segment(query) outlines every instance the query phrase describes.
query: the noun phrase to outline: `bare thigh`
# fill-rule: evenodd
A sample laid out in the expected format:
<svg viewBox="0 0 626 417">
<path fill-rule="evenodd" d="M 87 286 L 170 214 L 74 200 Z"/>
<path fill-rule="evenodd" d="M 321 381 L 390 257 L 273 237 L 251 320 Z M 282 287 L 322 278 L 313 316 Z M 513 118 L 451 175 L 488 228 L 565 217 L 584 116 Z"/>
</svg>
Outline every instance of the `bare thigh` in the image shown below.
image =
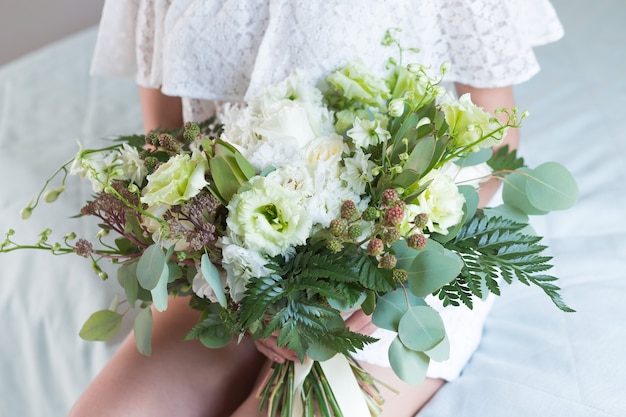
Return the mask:
<svg viewBox="0 0 626 417">
<path fill-rule="evenodd" d="M 385 400 L 383 407 L 383 411 L 380 417 L 414 417 L 421 408 L 432 398 L 445 382 L 443 379 L 433 379 L 427 378 L 420 386 L 413 386 L 404 382 L 397 377 L 392 369 L 377 366 L 366 363 L 361 363 L 362 367 L 373 376 L 389 385 L 399 391 L 398 395 L 382 386 L 378 386 Z"/>
<path fill-rule="evenodd" d="M 171 301 L 165 313 L 155 313 L 151 357 L 138 354 L 132 333 L 124 342 L 118 351 L 79 399 L 68 417 L 162 417 L 209 417 L 230 415 L 248 395 L 256 379 L 264 359 L 247 337 L 239 344 L 234 342 L 221 349 L 208 349 L 197 341 L 183 341 L 184 336 L 198 320 L 198 314 L 187 305 L 188 299 L 180 298 Z"/>
</svg>

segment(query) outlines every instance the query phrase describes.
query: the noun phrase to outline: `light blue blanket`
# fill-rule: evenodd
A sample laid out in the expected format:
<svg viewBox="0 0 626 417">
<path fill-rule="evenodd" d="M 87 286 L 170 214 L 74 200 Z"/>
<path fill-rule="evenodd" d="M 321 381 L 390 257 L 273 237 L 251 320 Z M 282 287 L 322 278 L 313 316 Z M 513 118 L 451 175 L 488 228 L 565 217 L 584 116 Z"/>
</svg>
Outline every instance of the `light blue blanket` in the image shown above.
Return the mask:
<svg viewBox="0 0 626 417">
<path fill-rule="evenodd" d="M 538 220 L 535 227 L 547 236 L 566 302 L 579 312 L 571 314 L 559 312 L 539 290 L 521 285 L 505 286 L 487 321 L 482 343 L 460 378 L 444 386 L 419 417 L 585 417 L 626 416 L 626 234 L 626 130 L 623 123 L 626 106 L 626 3 L 621 0 L 554 0 L 554 4 L 565 26 L 566 38 L 536 51 L 543 72 L 516 89 L 519 107 L 531 112 L 522 129 L 522 154 L 531 165 L 554 159 L 566 165 L 576 176 L 580 189 L 580 203 L 573 209 Z M 87 219 L 70 219 L 89 195 L 89 187 L 77 188 L 23 222 L 18 213 L 38 191 L 48 175 L 77 152 L 77 139 L 87 146 L 102 146 L 101 138 L 141 130 L 136 88 L 132 81 L 89 78 L 88 67 L 96 33 L 92 28 L 0 69 L 0 233 L 14 227 L 17 241 L 30 242 L 52 221 L 56 239 L 71 231 L 86 235 L 98 229 Z M 118 289 L 114 278 L 103 284 L 92 274 L 89 261 L 72 255 L 54 259 L 49 254 L 29 252 L 0 255 L 0 316 L 3 325 L 0 340 L 0 417 L 64 416 L 73 402 L 112 354 L 120 340 L 104 343 L 86 343 L 77 336 L 82 323 L 93 311 L 106 307 Z"/>
</svg>

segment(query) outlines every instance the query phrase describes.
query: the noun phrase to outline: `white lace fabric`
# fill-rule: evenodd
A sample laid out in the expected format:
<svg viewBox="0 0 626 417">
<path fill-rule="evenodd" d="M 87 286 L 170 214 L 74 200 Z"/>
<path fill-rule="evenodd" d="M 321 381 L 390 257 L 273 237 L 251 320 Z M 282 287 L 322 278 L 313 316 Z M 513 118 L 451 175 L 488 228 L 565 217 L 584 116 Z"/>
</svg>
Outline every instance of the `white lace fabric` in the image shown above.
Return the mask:
<svg viewBox="0 0 626 417">
<path fill-rule="evenodd" d="M 431 66 L 435 72 L 444 61 L 452 64 L 445 79 L 478 87 L 500 87 L 524 82 L 540 71 L 532 47 L 558 40 L 564 33 L 554 10 L 548 0 L 210 0 L 106 0 L 101 21 L 92 67 L 92 74 L 117 77 L 134 77 L 139 85 L 161 89 L 165 94 L 183 97 L 184 120 L 203 120 L 215 111 L 215 102 L 244 101 L 267 84 L 281 80 L 295 69 L 304 69 L 317 79 L 357 57 L 376 71 L 382 72 L 388 57 L 398 58 L 397 49 L 380 45 L 386 31 L 391 28 L 402 28 L 397 34 L 404 48 L 420 47 L 419 54 L 408 52 L 403 56 L 403 63 L 416 62 Z M 483 324 L 491 303 L 478 301 L 473 311 L 464 308 L 442 311 L 451 346 L 451 360 L 432 364 L 428 376 L 450 380 L 457 377 L 480 341 Z M 358 359 L 389 367 L 386 350 L 395 334 L 381 330 L 375 336 L 383 339 L 358 355 Z"/>
</svg>

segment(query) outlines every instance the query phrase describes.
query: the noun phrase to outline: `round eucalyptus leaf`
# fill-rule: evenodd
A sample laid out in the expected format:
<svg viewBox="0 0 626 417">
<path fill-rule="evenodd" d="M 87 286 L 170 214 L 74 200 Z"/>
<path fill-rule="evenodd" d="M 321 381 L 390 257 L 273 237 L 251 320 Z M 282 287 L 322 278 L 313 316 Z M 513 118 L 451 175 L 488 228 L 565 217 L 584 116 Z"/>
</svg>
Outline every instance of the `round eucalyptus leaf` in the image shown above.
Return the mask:
<svg viewBox="0 0 626 417">
<path fill-rule="evenodd" d="M 502 198 L 504 203 L 514 207 L 529 215 L 543 215 L 547 213 L 547 211 L 539 209 L 529 201 L 527 194 L 527 183 L 533 172 L 528 168 L 521 168 L 510 174 L 505 178 L 502 193 Z"/>
<path fill-rule="evenodd" d="M 575 180 L 568 170 L 560 164 L 555 162 L 547 162 L 533 169 L 532 173 L 532 177 L 528 179 L 526 185 L 528 200 L 532 205 L 540 210 L 548 211 L 568 209 L 576 203 L 578 196 L 578 188 Z"/>
<path fill-rule="evenodd" d="M 150 290 L 154 307 L 160 312 L 167 310 L 168 298 L 168 289 L 167 285 L 169 280 L 169 269 L 166 264 L 162 271 L 156 286 Z"/>
<path fill-rule="evenodd" d="M 473 186 L 467 185 L 459 185 L 458 189 L 465 199 L 466 219 L 473 217 L 478 207 L 479 201 L 479 195 L 477 191 Z"/>
<path fill-rule="evenodd" d="M 433 348 L 443 340 L 446 334 L 444 324 L 438 312 L 427 306 L 414 306 L 407 311 L 400 320 L 398 328 L 398 336 L 404 345 L 408 348 L 417 351 L 427 351 Z"/>
<path fill-rule="evenodd" d="M 433 348 L 429 350 L 424 352 L 424 353 L 430 357 L 432 361 L 442 362 L 449 359 L 450 353 L 450 343 L 447 334 L 442 341 Z"/>
<path fill-rule="evenodd" d="M 410 306 L 427 305 L 423 299 L 417 297 L 410 292 L 406 292 L 402 289 L 397 289 L 382 296 L 377 299 L 376 307 L 372 316 L 372 322 L 378 327 L 397 332 L 400 320 L 408 310 Z"/>
<path fill-rule="evenodd" d="M 137 267 L 137 278 L 140 285 L 147 290 L 151 290 L 156 287 L 163 272 L 167 268 L 165 255 L 159 244 L 153 244 L 146 249 L 140 258 Z"/>
<path fill-rule="evenodd" d="M 101 310 L 92 314 L 84 324 L 79 333 L 79 336 L 85 340 L 92 341 L 106 341 L 111 339 L 118 331 L 121 325 L 123 315 L 111 310 Z"/>
<path fill-rule="evenodd" d="M 529 219 L 528 215 L 526 213 L 515 207 L 507 204 L 502 204 L 497 206 L 483 209 L 484 214 L 489 217 L 499 217 L 503 218 L 519 223 L 528 223 Z"/>
<path fill-rule="evenodd" d="M 447 250 L 441 253 L 432 250 L 424 249 L 415 258 L 408 273 L 408 279 L 409 287 L 412 293 L 419 297 L 424 297 L 434 292 L 453 280 L 458 276 L 463 266 L 463 263 L 459 256 L 452 252 Z"/>
<path fill-rule="evenodd" d="M 153 324 L 153 320 L 151 308 L 148 306 L 141 310 L 135 318 L 133 328 L 135 337 L 136 347 L 141 354 L 148 356 L 151 354 L 151 340 Z"/>
<path fill-rule="evenodd" d="M 391 366 L 396 375 L 401 379 L 409 384 L 416 386 L 420 385 L 425 379 L 430 361 L 429 357 L 423 353 L 411 350 L 405 347 L 397 336 L 392 342 L 389 348 L 388 355 Z"/>
<path fill-rule="evenodd" d="M 456 159 L 454 162 L 455 165 L 462 167 L 466 167 L 481 164 L 486 162 L 493 157 L 493 149 L 489 148 L 483 148 L 471 153 L 467 156 L 463 158 Z"/>
<path fill-rule="evenodd" d="M 315 342 L 311 342 L 307 350 L 307 356 L 316 361 L 324 361 L 328 360 L 337 354 L 336 350 L 330 348 L 321 344 Z"/>
<path fill-rule="evenodd" d="M 137 261 L 129 261 L 121 264 L 117 270 L 117 277 L 118 281 L 123 288 L 130 306 L 134 307 L 138 297 L 139 286 L 137 279 Z"/>
</svg>

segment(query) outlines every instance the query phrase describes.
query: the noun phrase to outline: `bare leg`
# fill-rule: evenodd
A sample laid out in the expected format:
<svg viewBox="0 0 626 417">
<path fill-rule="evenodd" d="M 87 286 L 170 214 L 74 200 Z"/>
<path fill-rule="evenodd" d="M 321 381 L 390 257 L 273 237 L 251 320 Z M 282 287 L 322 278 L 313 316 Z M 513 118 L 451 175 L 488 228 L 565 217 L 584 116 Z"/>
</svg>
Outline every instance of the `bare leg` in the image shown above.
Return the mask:
<svg viewBox="0 0 626 417">
<path fill-rule="evenodd" d="M 138 353 L 132 334 L 128 337 L 114 356 L 83 394 L 71 411 L 69 417 L 140 417 L 144 416 L 157 417 L 205 417 L 230 415 L 248 395 L 265 359 L 256 349 L 252 341 L 246 338 L 239 344 L 232 343 L 221 349 L 210 349 L 195 341 L 183 341 L 184 336 L 198 319 L 198 313 L 187 306 L 187 298 L 171 299 L 166 313 L 155 313 L 153 340 L 153 353 L 149 358 Z"/>
<path fill-rule="evenodd" d="M 361 366 L 374 377 L 399 391 L 399 395 L 378 384 L 378 387 L 385 401 L 383 407 L 383 411 L 380 417 L 414 417 L 421 408 L 432 398 L 445 382 L 443 379 L 433 379 L 427 378 L 420 386 L 412 386 L 399 379 L 391 368 L 385 368 L 376 366 L 366 363 L 360 363 Z"/>
<path fill-rule="evenodd" d="M 139 87 L 139 93 L 145 134 L 157 128 L 168 129 L 175 129 L 183 126 L 182 107 L 182 100 L 178 97 L 165 96 L 159 89 L 154 89 Z"/>
</svg>

